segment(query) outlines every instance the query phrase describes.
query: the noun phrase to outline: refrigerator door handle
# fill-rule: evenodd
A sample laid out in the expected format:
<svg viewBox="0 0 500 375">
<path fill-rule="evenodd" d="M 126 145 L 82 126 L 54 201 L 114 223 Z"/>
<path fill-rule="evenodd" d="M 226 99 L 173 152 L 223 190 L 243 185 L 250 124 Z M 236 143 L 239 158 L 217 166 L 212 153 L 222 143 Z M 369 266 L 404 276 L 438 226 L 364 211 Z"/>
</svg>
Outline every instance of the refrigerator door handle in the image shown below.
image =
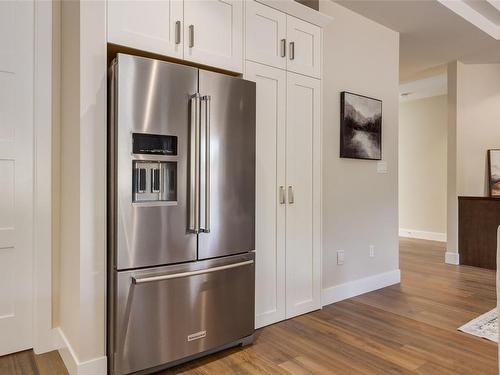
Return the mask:
<svg viewBox="0 0 500 375">
<path fill-rule="evenodd" d="M 202 97 L 202 101 L 205 105 L 205 220 L 204 227 L 200 230 L 205 233 L 210 233 L 210 122 L 211 114 L 210 112 L 211 96 L 207 95 Z"/>
<path fill-rule="evenodd" d="M 194 276 L 198 275 L 211 273 L 224 270 L 240 267 L 253 264 L 255 262 L 252 260 L 242 262 L 220 266 L 211 268 L 184 272 L 172 274 L 153 276 L 138 277 L 132 276 L 132 284 L 142 284 L 144 283 L 161 281 Z"/>
<path fill-rule="evenodd" d="M 200 116 L 201 102 L 201 97 L 198 92 L 191 97 L 190 137 L 190 162 L 189 195 L 190 199 L 189 210 L 189 231 L 195 233 L 199 233 L 200 227 L 199 228 L 200 184 L 199 178 L 200 176 L 200 124 L 201 120 Z"/>
</svg>

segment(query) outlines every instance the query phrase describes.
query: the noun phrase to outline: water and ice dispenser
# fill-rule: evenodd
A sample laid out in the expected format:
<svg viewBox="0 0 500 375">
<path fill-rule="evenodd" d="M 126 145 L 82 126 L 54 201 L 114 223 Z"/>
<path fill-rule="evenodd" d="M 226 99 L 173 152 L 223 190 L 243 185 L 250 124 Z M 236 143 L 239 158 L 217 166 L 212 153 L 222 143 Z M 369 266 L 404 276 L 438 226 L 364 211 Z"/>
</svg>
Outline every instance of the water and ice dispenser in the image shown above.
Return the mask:
<svg viewBox="0 0 500 375">
<path fill-rule="evenodd" d="M 132 164 L 133 174 L 133 202 L 165 202 L 177 200 L 177 161 L 164 160 L 166 156 L 177 156 L 177 137 L 173 136 L 133 133 L 133 153 L 137 155 L 148 155 L 147 160 L 133 160 Z M 157 156 L 157 158 L 150 156 Z"/>
</svg>

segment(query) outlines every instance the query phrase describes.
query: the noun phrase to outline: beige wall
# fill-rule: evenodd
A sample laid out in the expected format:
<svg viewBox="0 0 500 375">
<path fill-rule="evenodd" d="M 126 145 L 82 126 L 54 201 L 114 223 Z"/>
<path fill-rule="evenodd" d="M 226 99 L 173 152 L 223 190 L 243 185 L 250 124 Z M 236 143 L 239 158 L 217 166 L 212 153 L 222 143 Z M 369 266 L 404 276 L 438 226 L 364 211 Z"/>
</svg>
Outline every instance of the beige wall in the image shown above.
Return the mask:
<svg viewBox="0 0 500 375">
<path fill-rule="evenodd" d="M 442 95 L 428 98 L 405 102 L 400 104 L 399 123 L 399 227 L 403 229 L 439 233 L 446 233 L 447 154 L 447 95 Z"/>
<path fill-rule="evenodd" d="M 331 16 L 335 19 L 324 31 L 324 49 L 323 154 L 323 287 L 327 288 L 359 279 L 398 269 L 398 117 L 399 95 L 398 91 L 399 47 L 399 34 L 369 20 L 333 2 L 320 1 L 320 11 Z M 352 160 L 339 158 L 339 144 L 340 92 L 345 90 L 383 100 L 383 158 L 388 164 L 388 174 L 377 174 L 377 161 Z M 336 260 L 336 250 L 345 250 L 345 264 L 338 266 Z M 375 245 L 375 258 L 369 258 L 369 245 Z"/>
<path fill-rule="evenodd" d="M 465 64 L 458 62 L 449 64 L 448 82 L 449 98 L 448 108 L 449 112 L 448 147 L 449 158 L 448 169 L 448 252 L 454 252 L 458 251 L 458 234 L 457 225 L 458 219 L 457 196 L 488 196 L 487 149 L 500 148 L 500 64 Z"/>
<path fill-rule="evenodd" d="M 493 148 L 500 148 L 500 64 L 476 65 L 458 64 L 459 91 L 458 89 L 459 118 L 457 120 L 457 161 L 458 165 L 457 174 L 458 195 L 471 196 L 488 196 L 487 171 L 487 150 Z"/>
</svg>

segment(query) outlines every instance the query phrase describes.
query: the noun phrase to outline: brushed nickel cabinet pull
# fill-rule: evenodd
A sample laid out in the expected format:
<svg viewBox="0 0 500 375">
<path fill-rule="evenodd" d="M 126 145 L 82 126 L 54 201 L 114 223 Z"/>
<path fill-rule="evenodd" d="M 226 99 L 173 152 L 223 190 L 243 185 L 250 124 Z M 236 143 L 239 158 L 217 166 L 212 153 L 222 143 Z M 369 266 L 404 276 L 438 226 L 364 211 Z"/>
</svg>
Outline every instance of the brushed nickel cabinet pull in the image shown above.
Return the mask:
<svg viewBox="0 0 500 375">
<path fill-rule="evenodd" d="M 289 204 L 293 204 L 294 202 L 294 195 L 293 188 L 292 186 L 288 186 L 288 202 Z"/>
<path fill-rule="evenodd" d="M 295 44 L 294 42 L 290 42 L 289 49 L 290 60 L 294 60 L 295 54 Z"/>
<path fill-rule="evenodd" d="M 190 25 L 189 28 L 189 48 L 193 48 L 194 46 L 194 25 Z"/>
<path fill-rule="evenodd" d="M 286 57 L 286 39 L 281 39 L 280 43 L 281 45 L 280 44 L 281 50 L 281 57 Z"/>
<path fill-rule="evenodd" d="M 285 204 L 286 202 L 285 194 L 285 190 L 284 186 L 280 186 L 279 189 L 279 203 L 281 204 Z"/>
<path fill-rule="evenodd" d="M 181 23 L 180 21 L 176 21 L 175 26 L 175 44 L 180 44 L 181 40 L 180 34 L 181 32 Z"/>
</svg>

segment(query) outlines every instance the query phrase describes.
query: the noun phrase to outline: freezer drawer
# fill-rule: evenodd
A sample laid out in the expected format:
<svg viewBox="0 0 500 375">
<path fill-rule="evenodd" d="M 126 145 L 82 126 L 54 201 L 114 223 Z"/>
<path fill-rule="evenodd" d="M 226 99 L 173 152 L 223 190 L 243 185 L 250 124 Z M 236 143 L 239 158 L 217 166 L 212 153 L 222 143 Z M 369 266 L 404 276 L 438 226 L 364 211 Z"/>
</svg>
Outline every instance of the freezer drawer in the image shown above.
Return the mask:
<svg viewBox="0 0 500 375">
<path fill-rule="evenodd" d="M 117 291 L 116 296 L 117 304 L 113 333 L 114 374 L 125 374 L 165 364 L 230 343 L 254 333 L 254 253 L 247 254 L 191 263 L 187 264 L 130 271 L 115 272 Z"/>
</svg>

